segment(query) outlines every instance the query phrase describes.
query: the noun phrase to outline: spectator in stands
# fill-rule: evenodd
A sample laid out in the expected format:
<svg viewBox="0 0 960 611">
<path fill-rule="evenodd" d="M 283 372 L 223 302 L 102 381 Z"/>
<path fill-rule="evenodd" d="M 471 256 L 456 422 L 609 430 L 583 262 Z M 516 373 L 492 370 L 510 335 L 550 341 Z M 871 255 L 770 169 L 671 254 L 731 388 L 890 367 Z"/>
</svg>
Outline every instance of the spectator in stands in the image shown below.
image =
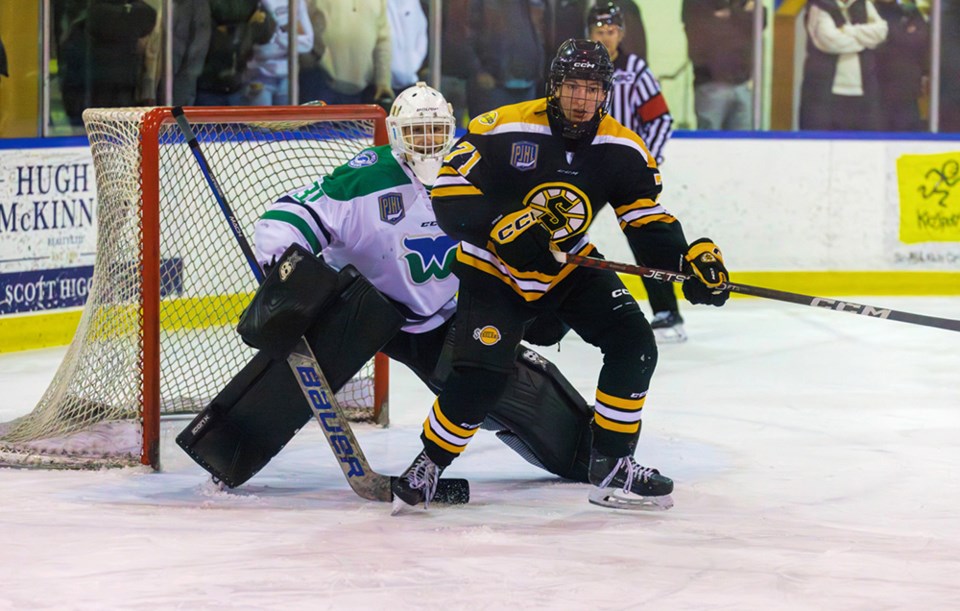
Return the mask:
<svg viewBox="0 0 960 611">
<path fill-rule="evenodd" d="M 915 4 L 890 0 L 874 0 L 879 16 L 887 22 L 889 30 L 886 41 L 877 48 L 877 63 L 884 131 L 924 131 L 920 115 L 919 100 L 926 90 L 929 71 L 930 44 L 930 31 L 929 26 Z"/>
<path fill-rule="evenodd" d="M 308 10 L 314 31 L 313 51 L 300 56 L 300 72 L 299 77 L 301 98 L 305 101 L 321 100 L 329 104 L 386 103 L 394 98 L 391 86 L 391 39 L 386 0 L 308 0 Z"/>
<path fill-rule="evenodd" d="M 888 25 L 879 15 L 872 1 L 864 0 L 809 0 L 805 17 L 805 24 L 808 37 L 801 95 L 799 125 L 803 130 L 879 130 L 882 126 L 879 86 L 875 50 L 887 38 Z"/>
<path fill-rule="evenodd" d="M 544 0 L 469 0 L 470 20 L 465 61 L 469 76 L 467 87 L 467 102 L 470 115 L 475 117 L 494 108 L 536 98 L 542 89 L 538 88 L 542 81 L 544 72 Z"/>
<path fill-rule="evenodd" d="M 752 71 L 754 0 L 683 0 L 682 15 L 687 37 L 688 53 L 694 70 L 694 101 L 698 130 L 749 130 L 752 126 Z"/>
<path fill-rule="evenodd" d="M 173 78 L 172 95 L 172 104 L 179 106 L 196 104 L 197 81 L 201 73 L 209 47 L 212 27 L 210 0 L 173 0 L 172 67 Z M 157 26 L 145 42 L 144 71 L 138 96 L 141 105 L 152 106 L 164 98 L 165 86 L 162 82 L 162 41 L 163 33 L 162 20 L 164 16 L 162 0 L 146 0 L 158 11 Z"/>
<path fill-rule="evenodd" d="M 469 0 L 446 0 L 443 4 L 441 34 L 441 93 L 454 107 L 459 127 L 465 128 L 470 121 L 466 95 L 467 81 L 470 75 L 468 67 L 468 57 L 472 56 L 472 52 L 463 44 L 469 37 L 470 22 L 469 17 Z"/>
<path fill-rule="evenodd" d="M 953 133 L 960 132 L 960 0 L 944 0 L 941 4 L 942 17 L 941 24 L 942 39 L 941 50 L 940 102 L 939 109 L 939 131 Z"/>
<path fill-rule="evenodd" d="M 62 21 L 59 29 L 62 36 L 58 49 L 58 62 L 64 108 L 72 125 L 82 125 L 82 110 L 91 107 L 117 107 L 134 105 L 143 63 L 140 39 L 150 34 L 156 23 L 156 11 L 142 0 L 64 0 L 55 7 L 57 18 Z"/>
<path fill-rule="evenodd" d="M 254 46 L 253 57 L 247 66 L 246 86 L 244 104 L 256 106 L 289 105 L 289 0 L 262 0 L 262 5 L 272 16 L 276 23 L 276 30 L 268 43 Z M 296 49 L 297 53 L 307 53 L 313 48 L 314 35 L 305 0 L 297 0 L 297 26 Z"/>
<path fill-rule="evenodd" d="M 392 52 L 391 71 L 392 75 L 391 84 L 394 92 L 400 92 L 422 80 L 419 75 L 428 54 L 428 28 L 427 17 L 419 0 L 388 0 L 388 18 L 391 30 Z"/>
<path fill-rule="evenodd" d="M 211 12 L 213 25 L 209 48 L 197 85 L 198 91 L 196 101 L 197 105 L 221 106 L 240 105 L 244 103 L 247 66 L 253 55 L 254 45 L 268 43 L 276 30 L 276 22 L 270 13 L 264 9 L 258 0 L 211 0 Z"/>
</svg>

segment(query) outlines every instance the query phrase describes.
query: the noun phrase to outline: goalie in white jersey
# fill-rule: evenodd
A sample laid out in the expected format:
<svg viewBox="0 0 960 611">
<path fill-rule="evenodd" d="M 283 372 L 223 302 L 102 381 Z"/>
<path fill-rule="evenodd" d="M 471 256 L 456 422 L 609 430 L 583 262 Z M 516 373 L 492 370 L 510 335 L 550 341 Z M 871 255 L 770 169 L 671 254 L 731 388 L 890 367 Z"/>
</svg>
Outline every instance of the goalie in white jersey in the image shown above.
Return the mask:
<svg viewBox="0 0 960 611">
<path fill-rule="evenodd" d="M 451 328 L 459 282 L 451 270 L 459 243 L 443 233 L 436 222 L 429 192 L 445 155 L 452 147 L 456 122 L 451 108 L 441 94 L 421 82 L 401 93 L 394 102 L 387 123 L 390 144 L 366 149 L 330 174 L 280 197 L 255 224 L 255 245 L 258 262 L 268 268 L 293 243 L 306 248 L 338 270 L 350 263 L 406 318 L 401 331 L 380 351 L 411 368 L 434 392 L 439 392 L 450 369 Z M 585 482 L 589 454 L 591 409 L 551 363 L 532 350 L 523 348 L 517 351 L 517 370 L 511 388 L 483 424 L 528 461 L 562 477 Z M 553 343 L 549 338 L 538 338 L 536 343 Z"/>
</svg>

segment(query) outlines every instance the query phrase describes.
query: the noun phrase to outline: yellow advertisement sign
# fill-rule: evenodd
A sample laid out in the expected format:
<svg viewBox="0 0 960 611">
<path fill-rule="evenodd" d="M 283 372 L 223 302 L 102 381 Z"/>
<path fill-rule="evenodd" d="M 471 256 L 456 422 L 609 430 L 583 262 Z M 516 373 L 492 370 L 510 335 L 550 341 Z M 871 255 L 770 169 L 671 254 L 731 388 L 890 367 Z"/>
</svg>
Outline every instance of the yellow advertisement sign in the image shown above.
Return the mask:
<svg viewBox="0 0 960 611">
<path fill-rule="evenodd" d="M 900 205 L 900 223 L 899 236 L 902 243 L 937 242 L 960 242 L 960 152 L 925 155 L 904 155 L 898 158 L 897 165 Z"/>
</svg>

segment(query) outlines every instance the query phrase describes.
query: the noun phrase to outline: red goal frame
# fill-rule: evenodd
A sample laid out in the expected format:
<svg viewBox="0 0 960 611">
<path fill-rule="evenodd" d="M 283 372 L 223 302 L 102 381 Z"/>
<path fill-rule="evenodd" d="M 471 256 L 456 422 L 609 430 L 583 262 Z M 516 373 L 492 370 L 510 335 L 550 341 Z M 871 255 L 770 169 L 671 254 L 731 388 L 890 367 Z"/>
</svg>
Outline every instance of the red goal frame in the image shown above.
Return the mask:
<svg viewBox="0 0 960 611">
<path fill-rule="evenodd" d="M 162 128 L 175 122 L 171 107 L 159 107 L 146 113 L 141 122 L 141 167 L 140 184 L 142 196 L 142 270 L 140 275 L 142 303 L 142 385 L 142 434 L 141 463 L 159 469 L 160 451 L 160 239 L 160 187 L 160 136 Z M 337 105 L 329 106 L 234 107 L 186 107 L 183 114 L 193 124 L 207 123 L 320 120 L 369 120 L 374 122 L 374 146 L 388 143 L 385 111 L 378 105 Z M 374 391 L 374 421 L 386 424 L 389 380 L 389 358 L 378 353 L 375 358 Z"/>
</svg>

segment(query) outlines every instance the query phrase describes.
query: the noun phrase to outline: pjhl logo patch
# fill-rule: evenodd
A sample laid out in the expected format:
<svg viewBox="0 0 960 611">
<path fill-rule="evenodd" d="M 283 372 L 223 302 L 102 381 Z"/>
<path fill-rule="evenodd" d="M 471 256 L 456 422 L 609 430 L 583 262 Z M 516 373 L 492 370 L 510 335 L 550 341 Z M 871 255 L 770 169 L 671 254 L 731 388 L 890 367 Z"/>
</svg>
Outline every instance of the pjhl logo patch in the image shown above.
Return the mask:
<svg viewBox="0 0 960 611">
<path fill-rule="evenodd" d="M 500 341 L 502 336 L 497 328 L 489 325 L 484 327 L 475 329 L 473 333 L 473 338 L 479 341 L 486 346 L 490 346 L 494 345 Z"/>
</svg>

